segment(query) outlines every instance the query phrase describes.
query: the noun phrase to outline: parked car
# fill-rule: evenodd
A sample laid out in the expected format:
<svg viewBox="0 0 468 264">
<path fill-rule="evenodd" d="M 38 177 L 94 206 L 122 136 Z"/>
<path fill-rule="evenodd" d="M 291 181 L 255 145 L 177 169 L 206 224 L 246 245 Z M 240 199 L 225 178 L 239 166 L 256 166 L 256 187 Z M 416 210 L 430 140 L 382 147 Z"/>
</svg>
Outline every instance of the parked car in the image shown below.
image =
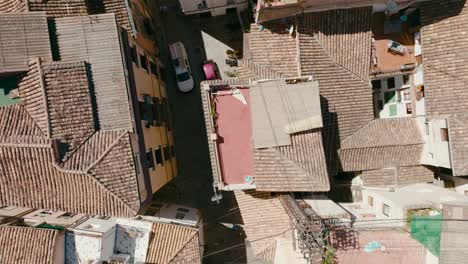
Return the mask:
<svg viewBox="0 0 468 264">
<path fill-rule="evenodd" d="M 219 72 L 219 69 L 216 63 L 212 60 L 209 60 L 203 63 L 203 67 L 205 78 L 206 80 L 221 79 Z"/>
<path fill-rule="evenodd" d="M 172 63 L 176 73 L 178 87 L 181 92 L 188 92 L 192 90 L 194 86 L 194 81 L 192 77 L 187 55 L 184 45 L 180 42 L 176 42 L 169 45 Z"/>
</svg>

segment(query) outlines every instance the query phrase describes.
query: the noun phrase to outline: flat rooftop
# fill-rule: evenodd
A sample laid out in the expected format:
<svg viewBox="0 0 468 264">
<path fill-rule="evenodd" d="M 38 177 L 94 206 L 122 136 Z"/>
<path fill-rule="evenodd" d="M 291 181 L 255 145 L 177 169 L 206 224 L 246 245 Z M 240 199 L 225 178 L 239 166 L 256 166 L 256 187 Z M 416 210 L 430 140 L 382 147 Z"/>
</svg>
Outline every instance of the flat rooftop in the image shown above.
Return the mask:
<svg viewBox="0 0 468 264">
<path fill-rule="evenodd" d="M 230 88 L 218 90 L 213 96 L 213 102 L 216 106 L 215 109 L 216 113 L 217 145 L 220 165 L 222 177 L 225 184 L 244 184 L 246 176 L 254 176 L 254 163 L 252 139 L 251 112 L 249 91 L 249 87 L 237 87 L 246 101 L 246 105 L 232 95 Z"/>
<path fill-rule="evenodd" d="M 372 31 L 374 40 L 373 44 L 375 48 L 374 52 L 377 59 L 377 64 L 373 66 L 372 71 L 391 71 L 400 70 L 401 66 L 405 64 L 416 63 L 416 58 L 414 55 L 414 33 L 412 27 L 416 22 L 413 21 L 418 19 L 413 17 L 416 15 L 409 15 L 406 22 L 400 20 L 399 15 L 388 17 L 382 12 L 373 14 L 372 22 Z M 390 52 L 387 45 L 390 40 L 398 43 L 404 46 L 406 50 L 403 54 L 401 54 Z"/>
</svg>

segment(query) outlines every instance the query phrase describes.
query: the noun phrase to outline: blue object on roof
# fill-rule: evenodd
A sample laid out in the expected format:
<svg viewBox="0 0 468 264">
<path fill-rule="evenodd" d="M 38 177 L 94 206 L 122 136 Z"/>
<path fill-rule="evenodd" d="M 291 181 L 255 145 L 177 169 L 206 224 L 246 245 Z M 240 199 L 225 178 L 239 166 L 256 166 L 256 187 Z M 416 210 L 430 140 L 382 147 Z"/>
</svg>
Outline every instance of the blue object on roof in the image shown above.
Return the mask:
<svg viewBox="0 0 468 264">
<path fill-rule="evenodd" d="M 364 248 L 364 252 L 368 253 L 372 253 L 373 252 L 381 247 L 380 243 L 376 241 L 372 241 L 368 243 Z"/>
</svg>

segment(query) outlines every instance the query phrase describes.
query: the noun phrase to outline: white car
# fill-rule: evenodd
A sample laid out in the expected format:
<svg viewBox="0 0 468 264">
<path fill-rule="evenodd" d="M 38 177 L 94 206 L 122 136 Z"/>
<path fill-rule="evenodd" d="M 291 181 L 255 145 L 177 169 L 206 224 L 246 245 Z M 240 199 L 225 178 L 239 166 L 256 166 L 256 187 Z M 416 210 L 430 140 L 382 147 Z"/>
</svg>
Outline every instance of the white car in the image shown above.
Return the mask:
<svg viewBox="0 0 468 264">
<path fill-rule="evenodd" d="M 172 63 L 174 67 L 176 74 L 177 81 L 179 90 L 182 92 L 188 92 L 192 90 L 194 86 L 194 81 L 192 77 L 186 51 L 184 45 L 180 42 L 176 42 L 169 45 Z"/>
</svg>

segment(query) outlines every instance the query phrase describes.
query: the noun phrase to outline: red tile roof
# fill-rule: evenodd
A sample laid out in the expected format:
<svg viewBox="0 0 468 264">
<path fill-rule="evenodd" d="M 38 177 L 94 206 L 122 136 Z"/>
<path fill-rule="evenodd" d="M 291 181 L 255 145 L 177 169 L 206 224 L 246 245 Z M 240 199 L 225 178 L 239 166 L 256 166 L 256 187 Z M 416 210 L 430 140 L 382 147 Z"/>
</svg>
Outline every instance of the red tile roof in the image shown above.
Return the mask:
<svg viewBox="0 0 468 264">
<path fill-rule="evenodd" d="M 468 94 L 466 90 L 468 79 L 468 44 L 466 40 L 466 29 L 468 22 L 468 2 L 462 0 L 456 1 L 444 0 L 434 1 L 422 2 L 421 9 L 421 15 L 422 27 L 421 31 L 423 56 L 426 109 L 426 114 L 429 119 L 443 119 L 448 118 L 451 157 L 453 174 L 457 176 L 468 175 L 468 152 L 466 147 L 468 143 L 468 134 L 466 113 L 468 109 Z"/>
<path fill-rule="evenodd" d="M 52 52 L 51 48 L 47 21 L 45 13 L 40 12 L 32 13 L 2 13 L 0 9 L 0 73 L 9 72 L 19 72 L 28 70 L 28 60 L 31 58 L 40 57 L 44 60 L 48 61 L 52 61 Z"/>
<path fill-rule="evenodd" d="M 9 0 L 5 1 L 1 1 L 0 4 L 0 13 L 16 13 L 23 12 L 27 11 L 27 8 L 26 1 L 22 0 Z"/>
<path fill-rule="evenodd" d="M 234 192 L 244 225 L 244 230 L 246 235 L 246 239 L 252 247 L 254 253 L 258 258 L 270 260 L 274 256 L 274 252 L 270 252 L 275 248 L 276 242 L 276 238 L 283 237 L 290 237 L 292 233 L 292 229 L 290 223 L 290 219 L 278 198 L 269 192 L 261 192 L 251 190 L 247 191 L 236 191 Z"/>
<path fill-rule="evenodd" d="M 133 216 L 139 211 L 140 203 L 135 168 L 130 140 L 130 132 L 123 130 L 101 131 L 95 132 L 90 92 L 84 63 L 72 63 L 64 62 L 42 63 L 38 60 L 31 62 L 29 71 L 20 81 L 19 87 L 22 103 L 0 108 L 1 120 L 10 121 L 0 129 L 0 157 L 0 205 L 7 205 L 82 213 L 121 216 Z M 63 164 L 60 158 L 61 144 L 70 144 L 71 149 Z"/>
<path fill-rule="evenodd" d="M 6 226 L 0 226 L 0 259 L 1 263 L 29 264 L 29 263 L 42 264 L 51 264 L 55 263 L 54 255 L 57 241 L 59 234 L 58 230 L 34 228 L 32 227 Z"/>
<path fill-rule="evenodd" d="M 152 231 L 152 237 L 149 243 L 147 258 L 145 263 L 156 264 L 177 264 L 192 263 L 194 264 L 201 263 L 201 257 L 200 252 L 198 231 L 196 229 L 180 226 L 174 224 L 154 223 Z"/>
<path fill-rule="evenodd" d="M 284 22 L 272 21 L 262 25 L 263 31 L 256 25 L 251 25 L 250 42 L 250 62 L 246 66 L 253 72 L 257 71 L 261 74 L 281 74 L 287 76 L 312 76 L 314 80 L 319 82 L 320 89 L 323 123 L 324 121 L 323 134 L 324 146 L 330 174 L 335 174 L 338 169 L 338 162 L 337 151 L 340 141 L 351 135 L 374 118 L 372 92 L 369 79 L 371 56 L 371 26 L 372 8 L 366 7 L 321 12 L 305 13 L 296 19 L 290 18 Z M 287 31 L 293 24 L 295 32 L 291 34 Z"/>
<path fill-rule="evenodd" d="M 211 85 L 207 83 L 202 83 L 202 96 L 209 142 L 212 166 L 214 177 L 219 181 L 218 185 L 222 187 L 234 184 L 245 184 L 245 176 L 254 176 L 255 187 L 261 191 L 328 191 L 330 187 L 326 165 L 321 133 L 320 129 L 310 130 L 290 135 L 291 145 L 257 149 L 251 144 L 252 138 L 252 131 L 242 132 L 239 127 L 247 122 L 250 128 L 251 118 L 249 113 L 241 119 L 232 120 L 228 118 L 234 118 L 231 113 L 242 114 L 243 108 L 232 113 L 233 105 L 221 106 L 222 100 L 216 97 L 216 123 L 213 121 L 211 101 L 211 91 L 204 90 L 204 84 Z M 212 140 L 211 132 L 218 135 L 218 140 Z M 249 174 L 248 169 L 252 161 L 254 170 Z M 246 156 L 246 151 L 253 152 L 253 157 Z M 238 100 L 232 99 L 236 105 L 243 106 Z M 230 80 L 233 86 L 236 80 Z M 246 96 L 247 103 L 250 103 L 248 96 Z M 247 151 L 244 146 L 251 146 Z M 223 115 L 228 116 L 225 121 Z M 243 81 L 238 80 L 242 86 Z M 248 188 L 246 185 L 240 188 Z M 236 122 L 240 120 L 240 125 Z"/>
<path fill-rule="evenodd" d="M 130 18 L 126 4 L 126 1 L 122 0 L 103 0 L 99 1 L 93 0 L 94 1 L 86 0 L 69 0 L 65 2 L 61 0 L 52 0 L 42 1 L 26 0 L 28 3 L 29 11 L 42 11 L 46 12 L 47 16 L 57 18 L 63 17 L 80 16 L 109 13 L 114 13 L 116 16 L 118 24 L 130 30 Z M 11 1 L 13 0 L 6 0 Z"/>
<path fill-rule="evenodd" d="M 401 166 L 420 165 L 422 152 L 424 143 L 418 122 L 415 118 L 389 118 L 387 119 L 376 119 L 371 122 L 343 141 L 339 153 L 342 167 L 344 171 L 356 171 L 369 170 Z"/>
<path fill-rule="evenodd" d="M 283 74 L 289 77 L 293 77 L 298 76 L 297 43 L 295 36 L 288 33 L 289 28 L 295 24 L 294 19 L 291 24 L 270 23 L 265 25 L 262 30 L 259 25 L 252 24 L 250 30 L 250 49 L 251 55 L 250 59 L 257 64 L 267 67 L 273 71 Z"/>
<path fill-rule="evenodd" d="M 432 182 L 434 179 L 434 172 L 427 167 L 423 166 L 405 166 L 407 167 L 384 168 L 384 169 L 364 171 L 361 176 L 364 184 L 364 186 L 378 187 L 401 186 L 418 183 L 427 182 Z"/>
<path fill-rule="evenodd" d="M 58 139 L 65 143 L 69 144 L 72 149 L 78 145 L 95 132 L 95 124 L 86 67 L 84 62 L 78 62 L 74 63 L 66 62 L 62 62 L 42 63 L 40 59 L 29 61 L 29 71 L 21 79 L 18 86 L 20 96 L 25 107 L 28 112 L 33 118 L 44 134 L 53 139 Z"/>
</svg>

